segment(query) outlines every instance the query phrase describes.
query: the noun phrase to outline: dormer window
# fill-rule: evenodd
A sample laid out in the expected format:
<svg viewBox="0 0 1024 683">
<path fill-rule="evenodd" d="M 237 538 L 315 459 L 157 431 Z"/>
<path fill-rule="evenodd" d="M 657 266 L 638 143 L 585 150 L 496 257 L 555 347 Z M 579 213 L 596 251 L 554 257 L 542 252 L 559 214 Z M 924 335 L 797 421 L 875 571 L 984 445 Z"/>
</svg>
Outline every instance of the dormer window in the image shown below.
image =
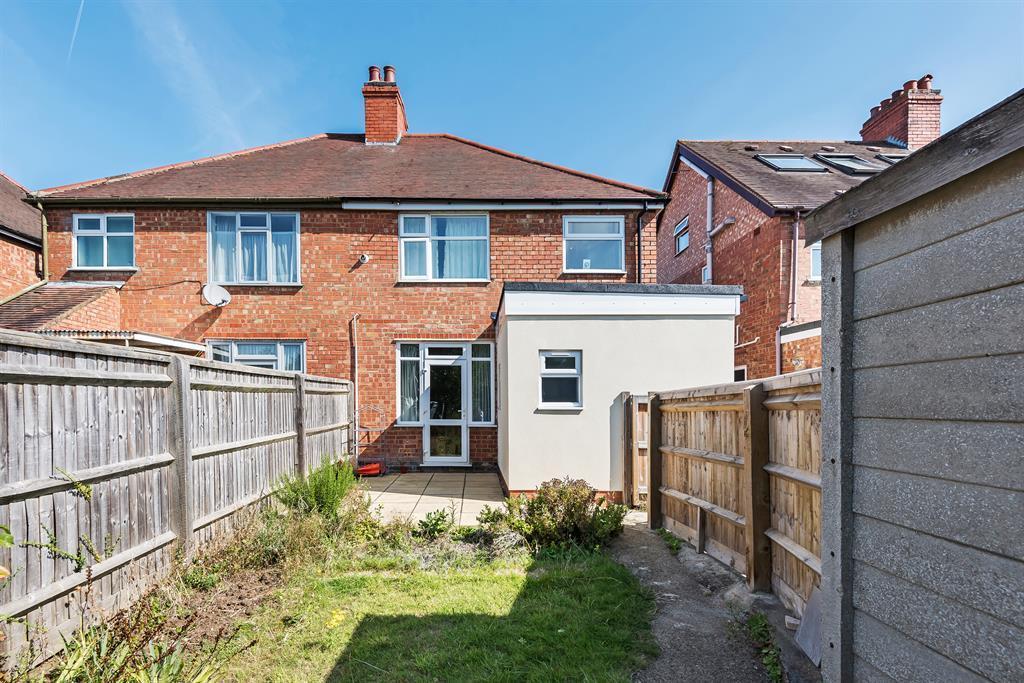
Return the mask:
<svg viewBox="0 0 1024 683">
<path fill-rule="evenodd" d="M 759 154 L 754 157 L 777 171 L 784 172 L 827 172 L 826 167 L 816 162 L 801 154 Z"/>
<path fill-rule="evenodd" d="M 871 174 L 876 173 L 884 169 L 882 165 L 872 161 L 867 160 L 853 154 L 816 154 L 817 158 L 845 173 L 853 175 L 864 174 Z"/>
</svg>

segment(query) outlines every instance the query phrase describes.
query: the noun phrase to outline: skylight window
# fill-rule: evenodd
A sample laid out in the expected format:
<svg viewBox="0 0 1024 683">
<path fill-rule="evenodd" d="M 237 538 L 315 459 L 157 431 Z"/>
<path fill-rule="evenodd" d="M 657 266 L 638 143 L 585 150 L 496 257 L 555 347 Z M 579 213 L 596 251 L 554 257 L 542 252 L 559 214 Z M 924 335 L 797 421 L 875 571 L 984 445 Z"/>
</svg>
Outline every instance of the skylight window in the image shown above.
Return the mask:
<svg viewBox="0 0 1024 683">
<path fill-rule="evenodd" d="M 777 171 L 800 172 L 825 172 L 827 168 L 801 154 L 761 154 L 754 157 Z"/>
<path fill-rule="evenodd" d="M 877 154 L 876 158 L 890 165 L 894 164 L 903 159 L 909 155 L 903 154 L 896 155 L 894 154 Z"/>
<path fill-rule="evenodd" d="M 831 165 L 848 174 L 862 174 L 877 173 L 885 168 L 880 164 L 864 159 L 856 155 L 850 154 L 816 154 L 817 158 Z"/>
</svg>

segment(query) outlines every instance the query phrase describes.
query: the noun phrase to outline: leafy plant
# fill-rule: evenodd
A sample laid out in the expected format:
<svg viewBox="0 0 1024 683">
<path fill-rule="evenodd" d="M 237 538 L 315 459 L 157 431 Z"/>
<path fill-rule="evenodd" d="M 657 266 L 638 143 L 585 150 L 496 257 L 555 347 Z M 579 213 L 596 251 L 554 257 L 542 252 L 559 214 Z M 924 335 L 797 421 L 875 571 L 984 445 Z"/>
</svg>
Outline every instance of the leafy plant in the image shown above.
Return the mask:
<svg viewBox="0 0 1024 683">
<path fill-rule="evenodd" d="M 761 661 L 771 681 L 775 683 L 781 683 L 784 679 L 783 670 L 780 651 L 774 640 L 774 631 L 766 616 L 758 611 L 749 615 L 746 621 L 746 626 L 749 637 L 757 648 L 761 657 Z"/>
<path fill-rule="evenodd" d="M 286 477 L 276 494 L 277 499 L 289 509 L 302 513 L 317 513 L 330 520 L 336 520 L 341 503 L 356 484 L 356 478 L 352 466 L 346 463 L 338 464 L 327 462 L 312 472 L 304 479 L 300 477 Z"/>
<path fill-rule="evenodd" d="M 585 481 L 567 478 L 563 480 L 555 479 L 542 483 L 533 497 L 521 496 L 507 498 L 504 510 L 486 507 L 477 518 L 481 525 L 491 536 L 500 537 L 511 531 L 521 536 L 533 548 L 578 546 L 593 548 L 601 546 L 622 530 L 622 524 L 627 511 L 623 505 L 609 504 Z"/>
<path fill-rule="evenodd" d="M 419 521 L 418 526 L 418 534 L 427 539 L 432 540 L 449 533 L 453 528 L 455 524 L 455 519 L 454 504 L 449 508 L 444 508 L 432 511 L 427 514 L 424 519 Z"/>
<path fill-rule="evenodd" d="M 678 555 L 682 547 L 682 540 L 663 527 L 656 530 L 658 535 L 662 538 L 668 548 L 669 552 L 673 555 Z"/>
<path fill-rule="evenodd" d="M 182 583 L 187 587 L 194 590 L 207 591 L 215 587 L 220 582 L 220 577 L 218 573 L 200 564 L 192 564 L 181 576 Z"/>
</svg>

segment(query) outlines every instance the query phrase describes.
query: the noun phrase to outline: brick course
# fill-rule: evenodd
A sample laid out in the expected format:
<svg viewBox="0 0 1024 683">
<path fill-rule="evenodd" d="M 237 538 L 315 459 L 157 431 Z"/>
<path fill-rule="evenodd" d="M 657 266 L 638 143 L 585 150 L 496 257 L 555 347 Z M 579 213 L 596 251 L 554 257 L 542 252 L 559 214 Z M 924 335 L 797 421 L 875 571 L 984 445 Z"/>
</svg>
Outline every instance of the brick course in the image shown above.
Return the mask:
<svg viewBox="0 0 1024 683">
<path fill-rule="evenodd" d="M 490 283 L 398 283 L 398 212 L 382 211 L 300 210 L 301 287 L 265 286 L 228 286 L 234 299 L 221 309 L 202 304 L 200 288 L 208 280 L 206 209 L 152 206 L 126 207 L 88 207 L 88 212 L 132 212 L 135 216 L 135 250 L 138 273 L 70 271 L 72 208 L 51 208 L 47 212 L 50 228 L 51 280 L 124 280 L 120 293 L 121 327 L 198 341 L 209 339 L 302 339 L 307 341 L 307 370 L 315 374 L 353 378 L 350 320 L 358 312 L 360 410 L 362 426 L 374 430 L 364 436 L 366 458 L 384 458 L 391 464 L 421 462 L 421 427 L 396 427 L 396 339 L 459 340 L 494 339 L 491 313 L 497 310 L 503 281 L 570 280 L 636 282 L 635 234 L 638 211 L 490 211 Z M 562 216 L 568 214 L 626 216 L 626 275 L 562 275 Z M 472 463 L 490 466 L 496 461 L 496 427 L 470 428 L 470 448 Z M 644 281 L 655 282 L 655 213 L 647 212 L 644 221 Z M 367 264 L 358 263 L 363 252 L 371 257 Z"/>
</svg>

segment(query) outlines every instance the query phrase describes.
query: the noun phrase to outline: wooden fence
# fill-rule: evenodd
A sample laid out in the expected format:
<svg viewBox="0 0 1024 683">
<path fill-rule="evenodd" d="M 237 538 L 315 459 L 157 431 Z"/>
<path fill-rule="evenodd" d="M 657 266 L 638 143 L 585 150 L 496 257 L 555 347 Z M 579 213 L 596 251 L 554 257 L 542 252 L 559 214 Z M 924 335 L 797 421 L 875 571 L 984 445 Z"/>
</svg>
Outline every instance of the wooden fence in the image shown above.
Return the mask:
<svg viewBox="0 0 1024 683">
<path fill-rule="evenodd" d="M 645 501 L 648 494 L 647 478 L 648 436 L 649 421 L 648 416 L 648 397 L 644 395 L 634 395 L 625 391 L 621 396 L 625 421 L 623 431 L 623 502 L 630 507 L 641 505 Z"/>
<path fill-rule="evenodd" d="M 42 652 L 52 651 L 81 621 L 73 594 L 88 582 L 97 604 L 108 610 L 126 606 L 143 590 L 167 573 L 175 552 L 187 556 L 232 528 L 234 514 L 266 497 L 283 475 L 304 474 L 324 461 L 348 453 L 351 421 L 350 382 L 82 342 L 0 331 L 0 524 L 10 527 L 16 546 L 0 550 L 0 563 L 14 573 L 0 588 L 0 615 L 21 620 L 7 625 L 2 654 L 12 655 L 24 649 L 30 632 L 43 633 Z"/>
<path fill-rule="evenodd" d="M 650 394 L 649 401 L 650 430 L 647 478 L 651 492 L 647 500 L 651 528 L 664 526 L 708 554 L 744 573 L 753 590 L 773 590 L 789 608 L 801 615 L 805 602 L 819 582 L 821 573 L 820 550 L 820 369 L 768 379 Z"/>
</svg>

